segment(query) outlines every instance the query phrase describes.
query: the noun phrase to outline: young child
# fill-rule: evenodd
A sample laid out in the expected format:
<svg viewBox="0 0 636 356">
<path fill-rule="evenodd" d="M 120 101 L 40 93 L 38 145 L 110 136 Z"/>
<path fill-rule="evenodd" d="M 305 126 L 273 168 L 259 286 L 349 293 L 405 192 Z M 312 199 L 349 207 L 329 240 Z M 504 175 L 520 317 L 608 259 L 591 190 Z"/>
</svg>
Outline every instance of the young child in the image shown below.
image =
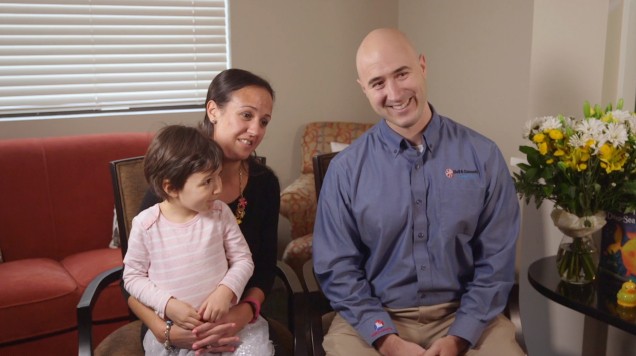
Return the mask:
<svg viewBox="0 0 636 356">
<path fill-rule="evenodd" d="M 217 199 L 222 189 L 220 176 L 223 154 L 217 144 L 196 128 L 177 125 L 162 128 L 150 144 L 144 160 L 145 178 L 158 196 L 162 197 L 163 201 L 141 212 L 134 218 L 129 238 L 123 277 L 125 289 L 140 301 L 154 310 L 167 321 L 167 334 L 172 323 L 191 330 L 205 321 L 216 321 L 228 312 L 229 308 L 239 300 L 254 268 L 249 248 L 229 207 Z M 261 317 L 238 333 L 241 342 L 234 354 L 244 354 L 243 350 L 255 355 L 273 355 L 273 348 L 269 340 L 267 322 Z M 174 349 L 169 342 L 161 344 L 151 332 L 147 332 L 143 342 L 146 355 L 195 355 L 194 350 Z"/>
</svg>

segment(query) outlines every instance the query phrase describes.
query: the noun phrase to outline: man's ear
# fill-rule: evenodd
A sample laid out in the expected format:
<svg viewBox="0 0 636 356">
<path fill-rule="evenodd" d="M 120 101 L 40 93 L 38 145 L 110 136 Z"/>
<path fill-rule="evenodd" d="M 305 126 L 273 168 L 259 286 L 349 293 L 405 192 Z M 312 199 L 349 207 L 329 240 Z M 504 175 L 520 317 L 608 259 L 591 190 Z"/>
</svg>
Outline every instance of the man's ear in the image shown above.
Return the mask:
<svg viewBox="0 0 636 356">
<path fill-rule="evenodd" d="M 426 77 L 426 65 L 425 56 L 422 54 L 420 54 L 419 59 L 419 65 L 421 68 L 425 79 Z"/>
<path fill-rule="evenodd" d="M 366 96 L 366 88 L 360 80 L 359 78 L 355 81 L 360 85 L 361 89 Z"/>
<path fill-rule="evenodd" d="M 162 183 L 162 189 L 166 194 L 172 198 L 177 198 L 178 196 L 178 190 L 173 187 L 168 179 L 164 179 Z"/>
</svg>

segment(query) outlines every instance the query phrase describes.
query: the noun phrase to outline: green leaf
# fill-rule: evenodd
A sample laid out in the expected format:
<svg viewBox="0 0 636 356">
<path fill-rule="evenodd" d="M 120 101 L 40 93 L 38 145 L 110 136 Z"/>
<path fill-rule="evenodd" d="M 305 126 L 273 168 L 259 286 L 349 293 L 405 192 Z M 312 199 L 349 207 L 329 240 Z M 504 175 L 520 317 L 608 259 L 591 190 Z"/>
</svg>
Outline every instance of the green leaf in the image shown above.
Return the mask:
<svg viewBox="0 0 636 356">
<path fill-rule="evenodd" d="M 527 170 L 531 168 L 531 166 L 525 163 L 518 163 L 517 166 L 519 168 L 522 170 L 526 171 Z"/>
<path fill-rule="evenodd" d="M 599 118 L 602 116 L 602 109 L 600 105 L 598 104 L 597 103 L 594 107 L 595 113 L 594 117 Z"/>
<path fill-rule="evenodd" d="M 616 108 L 618 110 L 622 110 L 623 108 L 624 102 L 623 98 L 620 98 L 617 103 Z"/>
<path fill-rule="evenodd" d="M 583 109 L 584 117 L 586 117 L 586 118 L 591 116 L 591 109 L 589 101 L 586 100 L 584 103 Z"/>
<path fill-rule="evenodd" d="M 533 167 L 531 167 L 525 171 L 525 179 L 529 181 L 535 181 L 538 175 L 538 169 Z"/>
</svg>

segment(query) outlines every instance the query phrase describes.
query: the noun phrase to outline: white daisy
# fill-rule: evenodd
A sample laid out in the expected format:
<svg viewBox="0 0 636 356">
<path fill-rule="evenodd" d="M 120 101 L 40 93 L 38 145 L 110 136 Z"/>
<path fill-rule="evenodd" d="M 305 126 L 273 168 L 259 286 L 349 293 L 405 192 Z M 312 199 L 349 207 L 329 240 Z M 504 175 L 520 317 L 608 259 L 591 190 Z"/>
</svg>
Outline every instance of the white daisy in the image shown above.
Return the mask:
<svg viewBox="0 0 636 356">
<path fill-rule="evenodd" d="M 606 130 L 604 136 L 605 141 L 611 143 L 615 147 L 619 147 L 625 144 L 628 138 L 627 131 L 625 127 L 622 123 L 611 123 L 607 125 Z"/>
</svg>

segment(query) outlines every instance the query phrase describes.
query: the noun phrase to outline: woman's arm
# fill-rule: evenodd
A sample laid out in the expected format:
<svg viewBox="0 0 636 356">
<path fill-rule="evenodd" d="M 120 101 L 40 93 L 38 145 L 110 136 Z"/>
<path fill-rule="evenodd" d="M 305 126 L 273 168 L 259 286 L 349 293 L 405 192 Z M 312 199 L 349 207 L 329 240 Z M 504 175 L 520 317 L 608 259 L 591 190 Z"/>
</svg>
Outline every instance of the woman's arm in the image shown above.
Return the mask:
<svg viewBox="0 0 636 356">
<path fill-rule="evenodd" d="M 231 323 L 218 322 L 220 323 L 205 323 L 198 328 L 205 327 L 207 333 L 202 333 L 208 339 L 199 341 L 196 348 L 192 345 L 197 341 L 197 336 L 192 330 L 188 330 L 181 328 L 177 325 L 173 325 L 170 331 L 170 336 L 171 344 L 178 348 L 188 349 L 192 349 L 204 348 L 208 345 L 227 345 L 238 341 L 238 338 L 231 334 L 235 324 Z M 166 326 L 166 321 L 162 319 L 152 310 L 131 296 L 128 299 L 128 305 L 133 312 L 149 329 L 160 343 L 166 342 L 165 334 Z M 233 346 L 226 346 L 222 347 L 217 347 L 215 352 L 220 352 L 233 351 Z"/>
</svg>

